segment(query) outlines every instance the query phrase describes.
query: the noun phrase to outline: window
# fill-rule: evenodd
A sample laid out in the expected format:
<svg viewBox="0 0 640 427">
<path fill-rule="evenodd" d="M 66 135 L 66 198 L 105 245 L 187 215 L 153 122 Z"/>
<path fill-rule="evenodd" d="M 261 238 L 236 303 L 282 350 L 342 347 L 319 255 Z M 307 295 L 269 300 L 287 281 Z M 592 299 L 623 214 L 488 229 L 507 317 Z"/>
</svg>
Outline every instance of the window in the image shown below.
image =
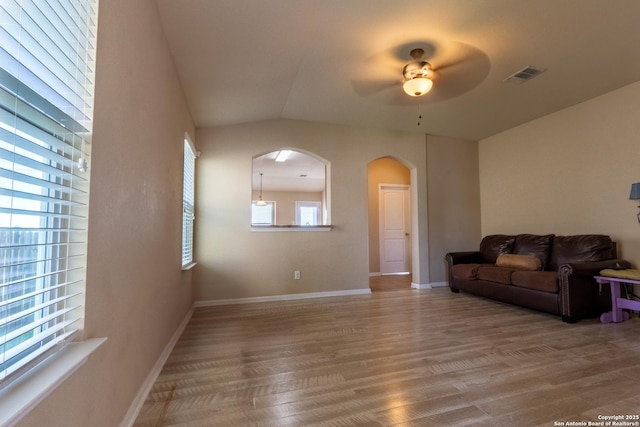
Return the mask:
<svg viewBox="0 0 640 427">
<path fill-rule="evenodd" d="M 190 268 L 193 264 L 193 227 L 195 216 L 195 194 L 194 190 L 195 182 L 195 164 L 196 152 L 189 138 L 185 134 L 184 145 L 183 198 L 182 257 L 182 264 L 183 268 Z"/>
<path fill-rule="evenodd" d="M 296 224 L 303 226 L 316 226 L 321 224 L 321 202 L 309 201 L 296 201 Z"/>
<path fill-rule="evenodd" d="M 275 202 L 269 201 L 263 201 L 262 204 L 257 201 L 252 201 L 251 220 L 251 224 L 264 226 L 265 225 L 275 225 Z"/>
<path fill-rule="evenodd" d="M 0 382 L 4 382 L 43 358 L 60 345 L 72 340 L 83 327 L 89 176 L 87 171 L 92 124 L 94 58 L 97 5 L 94 0 L 54 0 L 34 2 L 4 1 L 0 4 L 0 342 Z"/>
</svg>

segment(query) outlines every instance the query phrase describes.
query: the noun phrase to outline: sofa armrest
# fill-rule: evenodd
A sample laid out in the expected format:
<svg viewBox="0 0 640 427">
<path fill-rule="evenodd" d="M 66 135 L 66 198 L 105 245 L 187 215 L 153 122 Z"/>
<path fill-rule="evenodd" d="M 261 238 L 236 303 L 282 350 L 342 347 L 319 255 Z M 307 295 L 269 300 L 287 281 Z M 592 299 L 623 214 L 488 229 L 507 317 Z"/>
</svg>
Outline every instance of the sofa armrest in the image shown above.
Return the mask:
<svg viewBox="0 0 640 427">
<path fill-rule="evenodd" d="M 455 285 L 453 276 L 452 271 L 452 267 L 457 264 L 478 264 L 482 262 L 482 256 L 480 251 L 466 251 L 464 252 L 453 252 L 445 254 L 445 259 L 447 271 L 448 284 L 452 292 L 459 292 Z"/>
<path fill-rule="evenodd" d="M 604 290 L 595 281 L 594 277 L 603 269 L 619 269 L 630 268 L 631 264 L 626 260 L 613 259 L 603 261 L 562 264 L 558 269 L 559 290 L 561 297 L 561 314 L 564 321 L 572 322 L 581 317 L 598 315 L 610 308 L 610 297 L 608 289 Z"/>
<path fill-rule="evenodd" d="M 445 257 L 446 262 L 450 266 L 458 264 L 469 264 L 482 263 L 482 259 L 481 252 L 477 251 L 468 251 L 464 252 L 455 252 L 447 253 Z"/>
<path fill-rule="evenodd" d="M 615 269 L 615 270 L 631 268 L 631 264 L 626 260 L 614 259 L 592 262 L 570 263 L 564 264 L 559 267 L 558 270 L 560 276 L 564 275 L 569 276 L 573 275 L 576 276 L 597 276 L 601 270 L 606 269 Z"/>
</svg>

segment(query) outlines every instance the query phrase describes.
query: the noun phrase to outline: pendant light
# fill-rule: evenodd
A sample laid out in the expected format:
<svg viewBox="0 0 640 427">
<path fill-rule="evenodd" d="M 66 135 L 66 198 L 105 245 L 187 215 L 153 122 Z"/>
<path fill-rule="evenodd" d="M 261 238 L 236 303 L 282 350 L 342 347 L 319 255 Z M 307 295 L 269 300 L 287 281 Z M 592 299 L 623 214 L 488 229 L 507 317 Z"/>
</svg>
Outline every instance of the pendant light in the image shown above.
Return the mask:
<svg viewBox="0 0 640 427">
<path fill-rule="evenodd" d="M 262 192 L 263 184 L 263 172 L 259 173 L 260 177 L 260 191 L 258 200 L 256 203 L 257 206 L 266 206 L 267 202 L 263 200 Z"/>
</svg>

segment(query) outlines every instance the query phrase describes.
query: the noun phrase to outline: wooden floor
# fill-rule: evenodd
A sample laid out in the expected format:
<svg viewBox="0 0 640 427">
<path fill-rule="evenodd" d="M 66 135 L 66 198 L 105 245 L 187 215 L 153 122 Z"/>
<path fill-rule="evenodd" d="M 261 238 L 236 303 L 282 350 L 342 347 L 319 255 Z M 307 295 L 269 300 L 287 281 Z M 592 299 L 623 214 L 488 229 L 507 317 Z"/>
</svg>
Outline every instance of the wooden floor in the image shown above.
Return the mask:
<svg viewBox="0 0 640 427">
<path fill-rule="evenodd" d="M 393 274 L 389 275 L 384 275 L 374 276 L 370 277 L 370 288 L 372 292 L 381 291 L 387 291 L 404 290 L 411 289 L 411 283 L 412 279 L 410 274 L 401 274 L 399 275 Z"/>
<path fill-rule="evenodd" d="M 599 416 L 640 414 L 640 319 L 635 318 L 620 324 L 601 324 L 595 319 L 568 324 L 555 317 L 463 294 L 452 294 L 446 287 L 427 290 L 402 290 L 368 295 L 198 308 L 152 389 L 134 426 L 494 426 L 555 426 L 561 423 L 599 421 Z"/>
</svg>

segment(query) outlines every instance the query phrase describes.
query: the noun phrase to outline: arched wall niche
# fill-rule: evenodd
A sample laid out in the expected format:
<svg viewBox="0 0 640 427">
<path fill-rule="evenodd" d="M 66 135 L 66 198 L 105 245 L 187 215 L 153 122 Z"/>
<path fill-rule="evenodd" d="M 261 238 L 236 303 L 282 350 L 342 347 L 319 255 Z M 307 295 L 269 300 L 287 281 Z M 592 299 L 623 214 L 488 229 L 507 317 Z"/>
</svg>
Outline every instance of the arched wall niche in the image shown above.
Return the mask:
<svg viewBox="0 0 640 427">
<path fill-rule="evenodd" d="M 251 223 L 253 230 L 323 230 L 330 229 L 331 220 L 330 199 L 330 162 L 314 153 L 296 148 L 285 147 L 277 150 L 255 155 L 252 159 L 252 180 Z"/>
</svg>

